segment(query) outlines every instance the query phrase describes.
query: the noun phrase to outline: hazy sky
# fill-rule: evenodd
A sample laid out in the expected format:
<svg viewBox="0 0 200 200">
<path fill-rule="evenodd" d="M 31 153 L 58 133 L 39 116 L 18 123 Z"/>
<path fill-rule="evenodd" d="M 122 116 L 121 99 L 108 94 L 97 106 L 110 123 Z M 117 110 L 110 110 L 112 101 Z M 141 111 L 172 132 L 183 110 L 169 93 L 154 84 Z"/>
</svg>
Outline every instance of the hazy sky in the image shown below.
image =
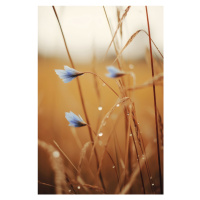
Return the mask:
<svg viewBox="0 0 200 200">
<path fill-rule="evenodd" d="M 77 6 L 73 7 L 67 6 L 69 7 L 55 7 L 57 11 L 72 58 L 78 62 L 90 62 L 94 52 L 98 59 L 102 59 L 111 40 L 111 35 L 107 21 L 104 12 L 103 7 L 95 6 L 97 7 L 85 7 L 87 6 L 79 7 Z M 39 54 L 46 56 L 52 56 L 63 57 L 67 55 L 61 33 L 54 13 L 52 7 L 38 7 L 38 44 Z M 147 27 L 145 7 L 140 7 L 132 6 L 129 11 L 123 23 L 123 37 L 120 45 L 124 46 L 133 33 L 140 29 L 143 29 L 147 31 Z M 163 7 L 148 7 L 151 32 L 151 36 L 162 53 L 163 51 Z M 146 48 L 149 47 L 148 38 L 145 34 L 141 32 L 126 49 L 123 54 L 124 59 L 139 59 L 144 57 Z M 116 7 L 108 7 L 107 5 L 106 10 L 113 29 L 114 31 L 117 26 L 117 20 Z M 113 45 L 109 52 L 109 56 L 115 56 Z M 126 8 L 126 7 L 121 7 L 121 16 Z M 118 38 L 120 39 L 118 32 Z"/>
</svg>

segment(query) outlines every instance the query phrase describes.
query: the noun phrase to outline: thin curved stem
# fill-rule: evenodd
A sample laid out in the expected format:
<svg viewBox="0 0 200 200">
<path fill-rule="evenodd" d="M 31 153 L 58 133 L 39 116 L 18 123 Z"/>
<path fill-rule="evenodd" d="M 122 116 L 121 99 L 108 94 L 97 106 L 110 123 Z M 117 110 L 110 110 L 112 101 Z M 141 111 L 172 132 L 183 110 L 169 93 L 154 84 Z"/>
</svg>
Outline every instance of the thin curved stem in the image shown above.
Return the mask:
<svg viewBox="0 0 200 200">
<path fill-rule="evenodd" d="M 114 89 L 111 88 L 113 87 L 111 87 L 100 77 L 96 74 L 92 72 L 83 72 L 86 73 L 91 74 L 97 76 L 101 81 L 107 85 L 107 87 L 111 89 L 115 94 L 117 96 L 120 98 L 120 97 Z"/>
<path fill-rule="evenodd" d="M 161 166 L 160 151 L 159 139 L 158 130 L 157 113 L 156 95 L 155 86 L 153 82 L 153 84 L 153 90 L 154 102 L 155 118 L 156 129 L 157 143 L 157 148 L 158 158 L 159 172 L 160 184 L 161 194 L 163 194 L 163 186 L 161 170 Z M 149 41 L 150 51 L 151 65 L 152 73 L 152 77 L 154 77 L 154 73 L 153 60 L 152 52 L 151 41 L 150 26 L 149 24 L 148 11 L 147 6 L 145 6 L 146 11 L 147 23 L 149 35 Z"/>
<path fill-rule="evenodd" d="M 56 7 L 52 6 L 53 9 L 59 25 L 62 35 L 65 46 L 70 62 L 72 66 L 72 68 L 76 69 L 75 68 L 75 67 L 73 63 L 72 59 L 69 52 L 65 38 L 60 21 L 55 8 Z M 81 86 L 80 82 L 78 77 L 75 79 L 77 80 L 78 88 L 81 100 L 82 105 L 86 120 L 87 124 L 91 124 L 89 122 L 89 120 L 86 109 L 85 103 L 83 97 Z M 94 142 L 94 140 L 92 135 L 92 131 L 90 127 L 88 127 L 89 131 L 90 139 L 93 144 Z M 102 186 L 104 189 L 105 191 L 105 186 L 103 180 L 102 175 L 100 172 L 99 177 L 101 181 Z M 97 167 L 98 169 L 99 163 L 98 156 L 95 150 L 96 161 Z"/>
</svg>

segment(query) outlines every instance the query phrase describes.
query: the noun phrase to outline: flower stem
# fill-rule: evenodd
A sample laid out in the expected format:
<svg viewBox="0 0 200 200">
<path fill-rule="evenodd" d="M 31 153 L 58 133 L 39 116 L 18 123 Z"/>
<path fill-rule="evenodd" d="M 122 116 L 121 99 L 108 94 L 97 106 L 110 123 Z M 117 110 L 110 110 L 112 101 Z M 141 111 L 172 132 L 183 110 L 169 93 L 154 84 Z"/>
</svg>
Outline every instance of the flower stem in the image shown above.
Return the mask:
<svg viewBox="0 0 200 200">
<path fill-rule="evenodd" d="M 83 72 L 86 73 L 91 74 L 98 77 L 101 81 L 107 85 L 107 87 L 111 89 L 115 94 L 117 96 L 120 98 L 120 97 L 115 90 L 110 87 L 101 77 L 96 74 L 92 72 Z"/>
<path fill-rule="evenodd" d="M 159 139 L 158 130 L 157 113 L 157 109 L 156 98 L 155 85 L 153 81 L 153 90 L 154 102 L 155 118 L 156 130 L 157 142 L 157 146 L 158 158 L 159 172 L 160 184 L 161 194 L 163 194 L 163 185 L 161 171 L 161 167 L 160 154 L 160 150 Z M 154 77 L 153 59 L 152 52 L 151 41 L 150 28 L 148 15 L 148 11 L 147 6 L 145 6 L 146 12 L 147 21 L 149 37 L 150 54 L 151 61 L 152 77 Z"/>
<path fill-rule="evenodd" d="M 65 46 L 70 62 L 72 66 L 72 68 L 76 69 L 75 68 L 73 62 L 68 49 L 66 41 L 64 35 L 61 24 L 60 25 L 60 21 L 57 14 L 56 10 L 54 6 L 52 6 L 53 9 L 57 19 L 62 35 Z M 82 105 L 86 120 L 86 123 L 90 125 L 89 120 L 86 109 L 85 104 L 83 97 L 82 91 L 79 79 L 78 77 L 76 78 L 77 82 L 79 91 Z M 92 131 L 90 127 L 88 125 L 89 133 L 92 144 L 94 143 L 94 140 L 92 135 Z M 102 186 L 104 189 L 105 191 L 105 187 L 101 173 L 99 175 L 100 181 L 101 179 Z M 96 157 L 97 169 L 99 165 L 99 162 L 96 150 L 95 149 L 95 155 Z"/>
</svg>

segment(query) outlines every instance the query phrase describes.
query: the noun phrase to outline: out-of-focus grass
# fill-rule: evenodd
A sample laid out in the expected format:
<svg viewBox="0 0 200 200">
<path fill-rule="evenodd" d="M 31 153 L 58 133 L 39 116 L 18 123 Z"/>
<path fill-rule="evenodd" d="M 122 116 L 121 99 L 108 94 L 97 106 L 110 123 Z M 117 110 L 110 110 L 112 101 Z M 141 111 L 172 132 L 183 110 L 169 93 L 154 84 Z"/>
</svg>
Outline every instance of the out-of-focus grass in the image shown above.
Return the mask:
<svg viewBox="0 0 200 200">
<path fill-rule="evenodd" d="M 73 111 L 76 114 L 80 114 L 84 120 L 84 115 L 81 104 L 76 81 L 74 80 L 67 84 L 64 83 L 56 74 L 54 70 L 57 69 L 63 69 L 64 65 L 71 65 L 64 60 L 52 58 L 46 58 L 38 56 L 38 138 L 53 145 L 53 140 L 55 140 L 74 164 L 76 166 L 78 166 L 81 151 L 80 147 L 90 140 L 87 127 L 79 128 L 72 128 L 68 126 L 68 122 L 65 118 L 65 112 Z M 159 185 L 156 150 L 156 138 L 152 87 L 147 87 L 130 93 L 131 99 L 135 102 L 137 117 L 142 134 L 146 150 L 150 149 L 153 153 L 153 155 L 149 160 L 149 165 L 152 175 L 155 179 L 155 186 Z M 95 89 L 93 76 L 89 74 L 86 74 L 80 77 L 80 81 L 82 88 L 87 111 L 91 126 L 96 130 L 98 119 L 102 119 L 104 116 L 115 103 L 117 98 L 99 79 L 98 82 L 101 96 L 102 108 L 104 108 L 100 111 L 98 110 L 99 102 Z M 106 136 L 116 120 L 117 122 L 115 129 L 123 153 L 125 149 L 125 128 L 123 116 L 123 110 L 120 106 L 113 114 L 105 126 L 102 130 L 103 134 L 101 138 L 103 145 L 106 139 Z M 136 82 L 138 86 L 151 78 L 151 73 L 149 56 L 146 56 L 146 60 L 123 63 L 123 70 L 132 71 L 136 74 Z M 48 156 L 43 153 L 41 157 L 41 149 L 39 149 L 39 169 L 38 171 L 39 175 L 38 179 L 44 182 L 54 185 L 53 179 L 51 179 L 53 173 L 48 162 Z M 110 181 L 106 179 L 105 183 L 108 187 L 108 193 L 114 193 L 116 185 L 116 176 L 114 170 L 112 168 L 112 164 L 108 156 L 105 156 L 103 167 L 103 173 L 105 177 L 110 177 Z M 107 73 L 106 68 L 113 61 L 109 61 L 101 63 L 97 62 L 95 65 L 96 73 L 100 76 L 119 93 L 119 91 L 115 80 L 107 78 L 104 73 Z M 163 118 L 163 86 L 156 86 L 157 107 L 162 118 Z M 75 66 L 78 71 L 92 71 L 92 64 Z M 155 75 L 163 71 L 163 67 L 156 60 L 154 61 Z M 53 189 L 49 192 L 45 189 L 49 187 L 46 186 L 39 184 L 39 193 L 53 193 Z M 114 145 L 110 145 L 108 148 L 109 151 L 114 158 Z M 66 168 L 73 170 L 72 166 L 65 160 Z M 81 140 L 79 144 L 75 138 L 75 135 Z M 128 64 L 133 64 L 134 68 L 130 69 Z M 90 167 L 95 170 L 95 162 L 91 162 L 94 166 Z M 87 174 L 83 175 L 87 180 Z M 84 165 L 82 169 L 84 174 Z M 99 155 L 101 155 L 101 151 L 99 151 Z M 88 151 L 92 150 L 90 147 Z"/>
</svg>

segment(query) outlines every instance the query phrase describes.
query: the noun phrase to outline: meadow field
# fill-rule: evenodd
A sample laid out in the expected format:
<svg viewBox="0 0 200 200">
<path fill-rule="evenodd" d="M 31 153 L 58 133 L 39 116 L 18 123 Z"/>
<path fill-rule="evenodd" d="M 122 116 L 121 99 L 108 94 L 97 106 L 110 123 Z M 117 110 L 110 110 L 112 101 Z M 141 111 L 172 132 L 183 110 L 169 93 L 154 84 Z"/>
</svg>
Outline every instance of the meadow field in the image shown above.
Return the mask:
<svg viewBox="0 0 200 200">
<path fill-rule="evenodd" d="M 126 7 L 120 11 L 121 13 L 118 18 L 118 24 L 113 30 L 109 25 L 112 21 L 105 17 L 111 36 L 115 40 L 111 44 L 115 51 L 115 56 L 102 59 L 97 59 L 94 53 L 91 62 L 86 64 L 75 61 L 79 58 L 70 56 L 70 49 L 67 45 L 70 39 L 64 37 L 65 33 L 62 34 L 62 24 L 57 27 L 66 49 L 66 58 L 59 58 L 55 56 L 46 56 L 38 54 L 38 194 L 163 194 L 163 148 L 164 144 L 163 117 L 163 56 L 151 37 L 150 30 L 151 18 L 147 19 L 146 30 L 136 30 L 128 40 L 122 44 L 119 40 L 120 36 L 123 37 L 123 31 L 122 27 L 128 13 L 131 12 L 130 7 Z M 137 40 L 137 36 L 142 35 L 147 41 L 144 57 L 139 59 L 124 59 L 125 50 L 129 44 Z M 56 72 L 63 69 L 62 73 L 66 73 L 67 69 L 63 70 L 65 65 L 82 74 L 80 75 L 73 74 L 73 79 L 66 84 Z M 66 116 L 66 113 L 72 112 L 76 115 L 81 117 L 81 122 L 83 123 L 80 127 L 68 126 L 70 122 Z M 113 66 L 118 74 L 115 74 L 111 77 L 106 76 L 109 72 L 108 66 Z M 57 19 L 59 25 L 59 14 L 53 6 L 52 11 Z M 115 37 L 115 31 L 118 32 L 119 38 Z M 146 18 L 148 15 L 148 8 L 144 7 L 146 10 Z"/>
</svg>

